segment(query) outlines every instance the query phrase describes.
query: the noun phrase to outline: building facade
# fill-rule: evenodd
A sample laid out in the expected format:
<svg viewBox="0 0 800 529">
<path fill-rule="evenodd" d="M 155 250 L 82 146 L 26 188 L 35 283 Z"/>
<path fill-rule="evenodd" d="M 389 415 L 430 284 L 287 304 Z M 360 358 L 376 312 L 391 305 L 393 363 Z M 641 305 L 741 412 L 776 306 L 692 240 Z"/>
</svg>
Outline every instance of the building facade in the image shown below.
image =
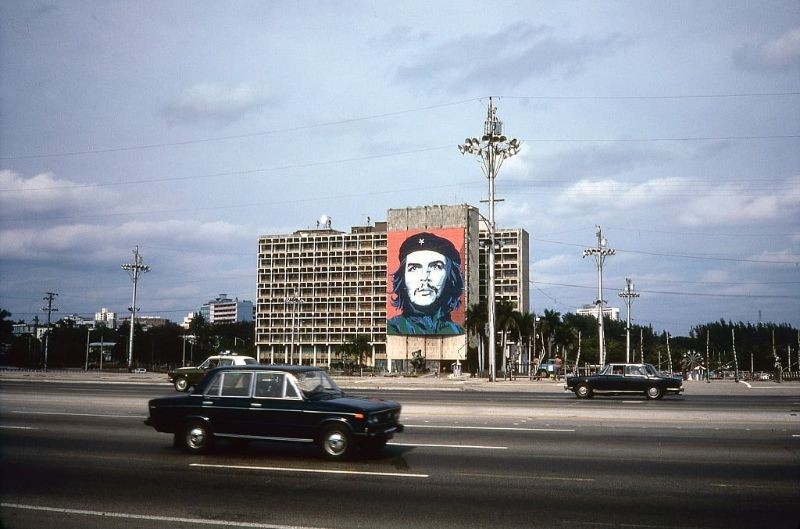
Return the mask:
<svg viewBox="0 0 800 529">
<path fill-rule="evenodd" d="M 428 206 L 388 210 L 386 222 L 354 227 L 348 232 L 333 230 L 328 221 L 315 229 L 300 230 L 288 235 L 265 235 L 259 239 L 258 262 L 258 294 L 256 308 L 256 343 L 259 360 L 263 362 L 300 363 L 331 366 L 341 361 L 340 348 L 357 335 L 367 335 L 371 348 L 367 363 L 379 369 L 403 372 L 415 355 L 424 357 L 428 362 L 442 365 L 465 360 L 470 337 L 464 328 L 465 309 L 485 298 L 480 240 L 489 236 L 480 232 L 480 216 L 477 208 L 467 205 Z M 397 327 L 394 323 L 405 315 L 395 287 L 408 254 L 424 248 L 432 248 L 446 255 L 460 275 L 460 289 L 439 326 L 425 329 L 409 324 Z M 498 230 L 497 237 L 505 243 L 497 255 L 497 298 L 511 301 L 519 311 L 528 311 L 528 234 L 523 230 Z"/>
<path fill-rule="evenodd" d="M 515 310 L 524 313 L 529 312 L 530 302 L 529 251 L 529 234 L 525 229 L 496 229 L 495 234 L 496 247 L 495 256 L 495 300 L 511 303 Z M 487 261 L 488 257 L 486 251 L 480 251 L 480 289 L 479 293 L 481 301 L 487 299 L 488 277 Z M 489 232 L 482 229 L 480 233 L 480 246 L 484 250 L 489 243 Z"/>
<path fill-rule="evenodd" d="M 221 294 L 216 298 L 208 302 L 201 306 L 200 313 L 206 322 L 214 324 L 220 324 L 253 321 L 254 310 L 253 303 L 247 300 L 231 299 L 225 294 Z"/>
<path fill-rule="evenodd" d="M 582 307 L 576 310 L 576 315 L 587 316 L 591 316 L 597 319 L 598 313 L 597 305 L 593 304 L 584 304 Z M 612 321 L 618 321 L 620 310 L 618 307 L 604 306 L 603 311 L 604 318 L 608 318 Z"/>
<path fill-rule="evenodd" d="M 105 326 L 106 328 L 115 329 L 117 328 L 117 315 L 114 311 L 110 311 L 106 308 L 101 308 L 100 312 L 95 313 L 94 321 L 95 323 L 95 327 L 100 326 Z"/>
</svg>

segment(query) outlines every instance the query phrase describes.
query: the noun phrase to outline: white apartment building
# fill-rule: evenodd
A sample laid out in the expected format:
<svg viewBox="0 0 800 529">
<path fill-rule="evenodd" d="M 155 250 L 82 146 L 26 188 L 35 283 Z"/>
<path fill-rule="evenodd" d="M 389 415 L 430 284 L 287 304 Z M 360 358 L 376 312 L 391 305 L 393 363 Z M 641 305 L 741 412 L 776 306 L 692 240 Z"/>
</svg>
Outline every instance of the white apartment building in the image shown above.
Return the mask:
<svg viewBox="0 0 800 529">
<path fill-rule="evenodd" d="M 530 302 L 529 254 L 529 233 L 523 229 L 497 229 L 495 233 L 496 248 L 495 255 L 495 300 L 500 301 L 506 301 L 511 303 L 517 311 L 524 313 L 529 312 Z M 489 243 L 489 231 L 482 229 L 480 233 L 480 244 L 482 249 L 480 253 L 480 299 L 484 301 L 487 297 L 488 279 L 486 247 Z"/>
<path fill-rule="evenodd" d="M 399 241 L 411 239 L 421 233 L 447 233 L 461 252 L 464 285 L 461 305 L 453 320 L 463 325 L 463 310 L 485 297 L 481 251 L 478 209 L 468 205 L 430 206 L 388 210 L 387 221 L 365 226 L 355 226 L 348 232 L 333 230 L 327 218 L 314 229 L 299 230 L 288 235 L 265 235 L 259 239 L 258 262 L 258 289 L 256 309 L 256 343 L 259 361 L 329 365 L 338 361 L 340 347 L 357 335 L 366 335 L 372 347 L 367 364 L 392 371 L 404 369 L 414 352 L 421 352 L 430 361 L 448 362 L 465 359 L 469 338 L 467 333 L 447 336 L 435 335 L 387 335 L 387 317 L 392 310 L 392 277 L 397 266 L 397 255 L 389 255 L 389 251 L 396 253 Z M 510 300 L 520 311 L 527 311 L 529 304 L 528 266 L 528 234 L 523 229 L 498 230 L 496 238 L 505 242 L 497 254 L 497 299 Z"/>
<path fill-rule="evenodd" d="M 231 323 L 253 321 L 253 303 L 247 300 L 231 299 L 225 294 L 220 294 L 217 298 L 208 302 L 201 307 L 200 312 L 207 323 Z"/>
<path fill-rule="evenodd" d="M 597 318 L 598 314 L 597 304 L 584 304 L 582 307 L 576 310 L 576 315 L 587 316 L 591 316 Z M 608 318 L 613 321 L 618 321 L 620 310 L 618 307 L 604 306 L 603 311 L 604 318 Z"/>
<path fill-rule="evenodd" d="M 95 327 L 100 326 L 104 326 L 111 329 L 117 329 L 117 313 L 110 311 L 106 308 L 101 308 L 99 312 L 95 313 L 94 321 L 95 323 Z"/>
</svg>

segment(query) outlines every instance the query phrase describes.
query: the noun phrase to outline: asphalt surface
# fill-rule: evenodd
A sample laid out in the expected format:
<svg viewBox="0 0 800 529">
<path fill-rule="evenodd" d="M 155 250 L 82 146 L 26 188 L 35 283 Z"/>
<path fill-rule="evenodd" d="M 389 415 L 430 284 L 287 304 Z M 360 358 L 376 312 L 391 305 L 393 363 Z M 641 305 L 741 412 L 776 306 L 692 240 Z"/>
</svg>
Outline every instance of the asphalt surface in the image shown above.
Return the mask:
<svg viewBox="0 0 800 529">
<path fill-rule="evenodd" d="M 651 402 L 642 397 L 599 397 L 586 402 L 563 391 L 563 383 L 548 381 L 499 381 L 438 379 L 434 377 L 337 377 L 346 391 L 401 401 L 406 430 L 376 456 L 334 463 L 323 460 L 314 447 L 259 442 L 243 447 L 223 444 L 211 454 L 193 458 L 173 448 L 171 437 L 143 426 L 149 397 L 177 394 L 161 373 L 0 372 L 0 525 L 7 529 L 45 526 L 123 528 L 141 527 L 402 528 L 564 527 L 575 528 L 796 528 L 800 519 L 800 383 L 686 382 L 686 393 Z"/>
</svg>

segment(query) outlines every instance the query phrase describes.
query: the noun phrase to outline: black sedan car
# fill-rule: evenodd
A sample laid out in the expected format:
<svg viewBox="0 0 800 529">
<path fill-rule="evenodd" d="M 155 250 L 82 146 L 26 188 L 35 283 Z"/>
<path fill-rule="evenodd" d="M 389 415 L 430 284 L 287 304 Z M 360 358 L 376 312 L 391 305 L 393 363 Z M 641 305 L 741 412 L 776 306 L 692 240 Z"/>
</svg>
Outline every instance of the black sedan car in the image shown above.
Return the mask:
<svg viewBox="0 0 800 529">
<path fill-rule="evenodd" d="M 404 430 L 399 421 L 401 407 L 398 403 L 381 399 L 346 396 L 324 370 L 309 366 L 260 365 L 226 367 L 211 370 L 189 395 L 158 398 L 149 401 L 149 416 L 144 423 L 161 432 L 174 434 L 175 444 L 191 453 L 201 453 L 210 449 L 217 438 L 245 441 L 258 440 L 317 443 L 328 459 L 342 459 L 359 447 L 374 450 L 381 449 L 394 434 Z"/>
<path fill-rule="evenodd" d="M 650 364 L 611 363 L 605 365 L 598 374 L 586 376 L 567 376 L 565 389 L 574 392 L 578 398 L 590 398 L 595 394 L 626 394 L 630 393 L 643 394 L 649 399 L 660 399 L 666 394 L 678 394 L 684 391 L 681 379 L 663 374 Z"/>
</svg>

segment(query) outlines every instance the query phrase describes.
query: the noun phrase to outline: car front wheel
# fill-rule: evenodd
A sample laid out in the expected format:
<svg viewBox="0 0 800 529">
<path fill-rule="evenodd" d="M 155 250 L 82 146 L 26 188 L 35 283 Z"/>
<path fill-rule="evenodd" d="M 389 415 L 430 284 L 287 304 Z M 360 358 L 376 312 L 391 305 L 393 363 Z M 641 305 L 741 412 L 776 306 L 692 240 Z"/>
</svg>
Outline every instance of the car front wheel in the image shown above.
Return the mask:
<svg viewBox="0 0 800 529">
<path fill-rule="evenodd" d="M 322 433 L 319 440 L 320 446 L 326 458 L 333 460 L 345 459 L 349 454 L 351 450 L 352 441 L 350 433 L 346 427 L 338 424 L 327 427 Z"/>
<path fill-rule="evenodd" d="M 653 400 L 662 398 L 664 393 L 662 389 L 656 386 L 652 386 L 647 389 L 645 393 L 648 399 Z"/>
<path fill-rule="evenodd" d="M 574 390 L 576 397 L 586 399 L 591 398 L 593 394 L 592 389 L 586 384 L 579 384 Z"/>
<path fill-rule="evenodd" d="M 174 386 L 177 391 L 181 392 L 185 392 L 188 388 L 188 380 L 184 377 L 178 377 L 174 382 Z"/>
<path fill-rule="evenodd" d="M 210 427 L 205 423 L 201 421 L 191 421 L 182 432 L 182 444 L 184 449 L 189 453 L 198 454 L 208 452 L 213 445 L 214 440 Z"/>
</svg>

